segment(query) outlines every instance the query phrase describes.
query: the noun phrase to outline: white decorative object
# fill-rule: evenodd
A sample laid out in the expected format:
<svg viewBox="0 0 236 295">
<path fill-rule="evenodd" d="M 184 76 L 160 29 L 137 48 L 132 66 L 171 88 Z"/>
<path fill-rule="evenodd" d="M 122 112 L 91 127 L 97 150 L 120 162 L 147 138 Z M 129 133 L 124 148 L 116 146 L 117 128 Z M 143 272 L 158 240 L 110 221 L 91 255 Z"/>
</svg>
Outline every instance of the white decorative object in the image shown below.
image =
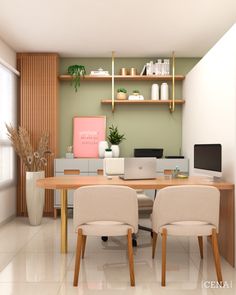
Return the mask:
<svg viewBox="0 0 236 295">
<path fill-rule="evenodd" d="M 159 100 L 159 85 L 158 84 L 154 84 L 152 85 L 151 94 L 151 99 L 154 100 Z"/>
<path fill-rule="evenodd" d="M 132 101 L 139 100 L 144 100 L 144 99 L 143 95 L 129 95 L 128 100 L 134 100 Z"/>
<path fill-rule="evenodd" d="M 106 158 L 112 158 L 112 150 L 110 151 L 105 151 L 104 156 Z"/>
<path fill-rule="evenodd" d="M 113 145 L 111 146 L 112 154 L 113 159 L 114 158 L 118 158 L 120 153 L 120 150 L 118 145 Z"/>
<path fill-rule="evenodd" d="M 165 75 L 169 75 L 170 73 L 170 66 L 169 59 L 164 59 L 165 67 Z"/>
<path fill-rule="evenodd" d="M 162 73 L 162 60 L 160 59 L 158 59 L 155 65 L 155 74 L 157 75 L 161 75 Z"/>
<path fill-rule="evenodd" d="M 30 224 L 33 225 L 40 225 L 42 220 L 45 197 L 45 190 L 36 186 L 36 181 L 45 177 L 45 171 L 41 171 L 29 172 L 27 170 L 26 175 L 26 202 L 29 220 Z"/>
<path fill-rule="evenodd" d="M 99 158 L 104 158 L 105 154 L 105 151 L 108 147 L 108 142 L 106 141 L 100 141 L 98 145 L 98 150 Z"/>
<path fill-rule="evenodd" d="M 91 71 L 90 74 L 92 76 L 109 76 L 109 72 L 104 70 L 101 68 L 100 68 L 97 70 Z"/>
<path fill-rule="evenodd" d="M 166 83 L 162 83 L 161 86 L 161 100 L 168 100 L 169 98 L 168 84 Z"/>
<path fill-rule="evenodd" d="M 67 157 L 65 158 L 72 159 L 74 158 L 74 154 L 73 153 L 69 153 L 67 152 L 65 156 Z"/>
</svg>

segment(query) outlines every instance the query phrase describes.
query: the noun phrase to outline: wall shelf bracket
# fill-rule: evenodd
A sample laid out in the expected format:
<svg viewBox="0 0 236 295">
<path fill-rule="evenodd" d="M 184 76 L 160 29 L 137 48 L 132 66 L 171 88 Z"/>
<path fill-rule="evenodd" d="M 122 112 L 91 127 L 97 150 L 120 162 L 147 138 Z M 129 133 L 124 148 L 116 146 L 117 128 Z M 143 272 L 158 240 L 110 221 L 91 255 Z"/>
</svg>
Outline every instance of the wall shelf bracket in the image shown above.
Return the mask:
<svg viewBox="0 0 236 295">
<path fill-rule="evenodd" d="M 172 97 L 169 107 L 170 112 L 173 113 L 175 109 L 175 53 L 173 50 L 172 55 Z"/>
</svg>

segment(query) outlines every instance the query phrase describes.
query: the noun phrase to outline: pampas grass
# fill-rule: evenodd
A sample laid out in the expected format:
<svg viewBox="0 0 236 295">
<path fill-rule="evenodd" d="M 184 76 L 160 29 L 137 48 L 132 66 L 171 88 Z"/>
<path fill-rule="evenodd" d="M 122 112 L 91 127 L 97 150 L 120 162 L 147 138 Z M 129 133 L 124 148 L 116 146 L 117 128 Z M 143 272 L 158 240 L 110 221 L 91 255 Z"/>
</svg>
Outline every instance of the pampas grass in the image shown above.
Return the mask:
<svg viewBox="0 0 236 295">
<path fill-rule="evenodd" d="M 34 151 L 30 141 L 30 137 L 28 131 L 24 128 L 20 126 L 18 129 L 6 124 L 8 138 L 9 138 L 15 150 L 18 155 L 22 160 L 25 166 L 27 171 L 39 171 L 44 170 L 47 163 L 46 155 L 51 153 L 48 148 L 49 136 L 48 132 L 43 132 L 40 138 L 36 151 Z"/>
</svg>

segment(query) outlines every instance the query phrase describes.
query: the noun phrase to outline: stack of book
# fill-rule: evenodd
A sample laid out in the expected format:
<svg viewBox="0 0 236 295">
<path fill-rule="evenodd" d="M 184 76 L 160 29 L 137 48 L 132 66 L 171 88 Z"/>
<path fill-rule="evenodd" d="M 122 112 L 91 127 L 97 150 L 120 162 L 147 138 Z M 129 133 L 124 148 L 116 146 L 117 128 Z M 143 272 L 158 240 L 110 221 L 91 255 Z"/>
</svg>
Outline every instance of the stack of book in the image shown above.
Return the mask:
<svg viewBox="0 0 236 295">
<path fill-rule="evenodd" d="M 150 61 L 149 63 L 145 64 L 142 70 L 140 75 L 148 75 L 146 76 L 155 75 L 159 75 L 163 76 L 171 74 L 170 73 L 170 66 L 169 59 L 164 59 L 162 62 L 162 59 L 158 59 L 156 62 Z"/>
<path fill-rule="evenodd" d="M 128 100 L 144 100 L 144 99 L 143 95 L 129 95 Z"/>
<path fill-rule="evenodd" d="M 92 76 L 110 76 L 108 71 L 105 71 L 101 68 L 100 68 L 97 70 L 91 71 L 90 74 Z"/>
</svg>

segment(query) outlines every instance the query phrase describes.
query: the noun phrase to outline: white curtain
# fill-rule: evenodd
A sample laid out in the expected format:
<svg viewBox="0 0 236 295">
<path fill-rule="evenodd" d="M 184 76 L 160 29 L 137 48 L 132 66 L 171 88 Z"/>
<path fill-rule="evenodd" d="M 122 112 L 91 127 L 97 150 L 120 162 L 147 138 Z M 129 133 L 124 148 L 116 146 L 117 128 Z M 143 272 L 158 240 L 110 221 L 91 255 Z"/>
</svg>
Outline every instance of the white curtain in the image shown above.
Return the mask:
<svg viewBox="0 0 236 295">
<path fill-rule="evenodd" d="M 14 153 L 13 149 L 7 137 L 5 123 L 11 124 L 16 127 L 17 117 L 17 79 L 16 75 L 4 66 L 0 64 L 0 187 L 7 184 L 12 184 L 15 179 L 16 169 Z"/>
</svg>

